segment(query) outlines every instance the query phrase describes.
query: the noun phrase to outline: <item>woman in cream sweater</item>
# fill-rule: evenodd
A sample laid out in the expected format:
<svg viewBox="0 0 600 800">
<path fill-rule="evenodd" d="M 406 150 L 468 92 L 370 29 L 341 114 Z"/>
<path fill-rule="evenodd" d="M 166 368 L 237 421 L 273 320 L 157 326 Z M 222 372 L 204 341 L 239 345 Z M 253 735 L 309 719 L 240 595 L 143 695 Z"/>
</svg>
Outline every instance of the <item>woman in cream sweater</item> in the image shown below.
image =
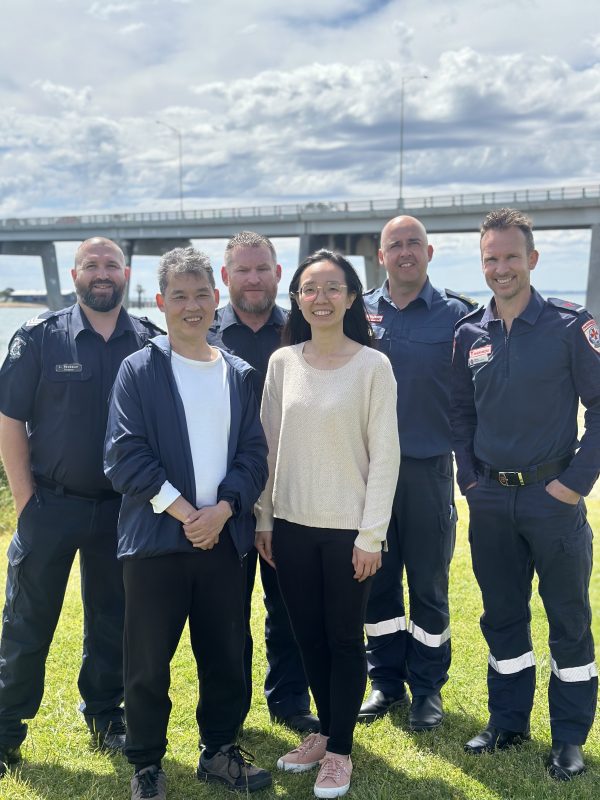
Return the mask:
<svg viewBox="0 0 600 800">
<path fill-rule="evenodd" d="M 269 446 L 269 480 L 257 506 L 256 546 L 263 558 L 275 568 L 318 711 L 321 729 L 277 761 L 280 769 L 299 773 L 321 764 L 314 790 L 316 797 L 339 797 L 350 787 L 352 736 L 366 685 L 366 661 L 363 640 L 363 627 L 371 578 L 381 564 L 381 551 L 391 513 L 400 460 L 396 415 L 396 384 L 388 358 L 370 347 L 371 333 L 365 314 L 360 280 L 350 263 L 340 255 L 323 249 L 301 262 L 289 286 L 293 305 L 283 338 L 290 345 L 274 352 L 269 364 L 260 414 Z"/>
</svg>

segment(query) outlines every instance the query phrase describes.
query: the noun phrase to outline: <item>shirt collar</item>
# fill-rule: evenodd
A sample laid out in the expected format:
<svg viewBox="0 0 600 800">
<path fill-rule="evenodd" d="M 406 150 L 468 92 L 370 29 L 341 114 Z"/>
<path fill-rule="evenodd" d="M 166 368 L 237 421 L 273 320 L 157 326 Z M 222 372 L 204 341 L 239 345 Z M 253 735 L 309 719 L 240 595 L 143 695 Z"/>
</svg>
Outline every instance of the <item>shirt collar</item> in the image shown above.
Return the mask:
<svg viewBox="0 0 600 800">
<path fill-rule="evenodd" d="M 237 315 L 231 303 L 228 303 L 222 310 L 220 326 L 220 330 L 223 330 L 234 325 L 244 325 Z M 263 327 L 270 325 L 281 327 L 286 323 L 287 315 L 284 309 L 274 304 L 268 320 Z"/>
<path fill-rule="evenodd" d="M 540 294 L 531 286 L 531 297 L 526 307 L 517 319 L 521 319 L 531 325 L 535 324 L 541 313 L 546 302 Z M 492 321 L 496 320 L 495 311 L 495 302 L 492 296 L 487 306 L 481 319 L 481 325 L 486 327 Z"/>
<path fill-rule="evenodd" d="M 86 316 L 79 303 L 76 303 L 73 308 L 71 323 L 73 337 L 77 337 L 83 330 L 89 330 L 95 333 L 96 332 Z M 113 333 L 110 338 L 115 338 L 128 331 L 136 332 L 128 313 L 121 307 Z"/>
<path fill-rule="evenodd" d="M 433 287 L 428 277 L 427 278 L 421 290 L 415 299 L 408 304 L 407 308 L 414 303 L 420 300 L 424 302 L 430 311 L 433 299 L 434 291 Z M 395 308 L 397 308 L 390 295 L 389 290 L 389 281 L 386 279 L 380 290 L 381 292 L 381 297 L 387 302 Z"/>
</svg>

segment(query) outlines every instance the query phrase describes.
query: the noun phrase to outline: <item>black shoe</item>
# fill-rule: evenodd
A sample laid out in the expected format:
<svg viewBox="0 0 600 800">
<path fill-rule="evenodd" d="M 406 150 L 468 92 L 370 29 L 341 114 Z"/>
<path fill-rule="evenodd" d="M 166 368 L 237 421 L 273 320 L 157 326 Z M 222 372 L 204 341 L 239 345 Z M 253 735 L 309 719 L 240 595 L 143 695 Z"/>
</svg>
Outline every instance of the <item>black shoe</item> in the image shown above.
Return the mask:
<svg viewBox="0 0 600 800">
<path fill-rule="evenodd" d="M 99 750 L 108 754 L 113 754 L 122 753 L 125 745 L 126 731 L 124 719 L 111 721 L 106 728 L 94 732 L 93 737 Z"/>
<path fill-rule="evenodd" d="M 431 730 L 438 728 L 441 724 L 443 720 L 443 709 L 441 696 L 438 692 L 430 695 L 418 695 L 413 697 L 409 713 L 409 721 L 408 726 L 410 731 L 419 732 Z"/>
<path fill-rule="evenodd" d="M 290 715 L 287 717 L 281 717 L 271 712 L 271 721 L 282 725 L 301 734 L 320 733 L 320 726 L 319 719 L 308 711 Z"/>
<path fill-rule="evenodd" d="M 403 686 L 402 694 L 396 696 L 388 695 L 381 691 L 376 689 L 372 690 L 369 696 L 363 703 L 359 711 L 357 719 L 358 723 L 371 723 L 378 719 L 383 718 L 391 709 L 408 704 L 409 698 L 406 690 Z"/>
<path fill-rule="evenodd" d="M 476 736 L 467 742 L 464 746 L 465 752 L 476 755 L 493 752 L 496 750 L 504 750 L 514 747 L 518 747 L 531 738 L 529 729 L 523 732 L 516 732 L 498 728 L 490 724 L 486 728 Z"/>
<path fill-rule="evenodd" d="M 0 746 L 0 778 L 4 777 L 7 773 L 10 766 L 19 763 L 22 759 L 20 749 L 19 747 L 4 747 Z"/>
<path fill-rule="evenodd" d="M 579 745 L 553 740 L 550 754 L 546 763 L 547 768 L 551 777 L 557 780 L 568 780 L 585 772 L 585 766 L 581 749 Z"/>
</svg>

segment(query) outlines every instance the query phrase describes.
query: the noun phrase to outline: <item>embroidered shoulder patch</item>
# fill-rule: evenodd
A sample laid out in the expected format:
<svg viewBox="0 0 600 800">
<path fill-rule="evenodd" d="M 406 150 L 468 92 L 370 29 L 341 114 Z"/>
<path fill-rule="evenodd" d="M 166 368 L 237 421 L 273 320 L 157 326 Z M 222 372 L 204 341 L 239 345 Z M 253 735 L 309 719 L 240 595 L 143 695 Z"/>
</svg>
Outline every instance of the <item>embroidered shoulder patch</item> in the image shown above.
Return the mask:
<svg viewBox="0 0 600 800">
<path fill-rule="evenodd" d="M 582 327 L 582 331 L 588 343 L 596 352 L 600 353 L 600 329 L 597 322 L 593 319 L 589 319 Z"/>
<path fill-rule="evenodd" d="M 9 358 L 11 362 L 17 361 L 22 355 L 27 345 L 27 341 L 21 336 L 17 334 L 13 339 L 9 347 Z"/>
</svg>

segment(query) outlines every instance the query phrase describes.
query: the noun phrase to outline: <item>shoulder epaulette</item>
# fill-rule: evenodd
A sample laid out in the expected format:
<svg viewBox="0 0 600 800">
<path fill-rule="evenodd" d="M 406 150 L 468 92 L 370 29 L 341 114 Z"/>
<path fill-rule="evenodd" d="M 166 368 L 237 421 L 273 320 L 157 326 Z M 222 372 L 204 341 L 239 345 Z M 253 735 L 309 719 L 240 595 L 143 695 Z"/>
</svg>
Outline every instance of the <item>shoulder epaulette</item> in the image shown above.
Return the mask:
<svg viewBox="0 0 600 800">
<path fill-rule="evenodd" d="M 162 334 L 166 334 L 166 331 L 159 326 L 153 321 L 146 316 L 138 316 L 130 314 L 130 318 L 135 322 L 139 322 L 146 329 L 152 331 L 155 335 Z"/>
<path fill-rule="evenodd" d="M 446 288 L 444 291 L 447 297 L 450 298 L 457 299 L 465 303 L 471 310 L 475 310 L 482 305 L 477 300 L 466 295 Z"/>
<path fill-rule="evenodd" d="M 47 321 L 53 317 L 57 316 L 58 312 L 56 311 L 46 311 L 30 319 L 22 325 L 22 328 L 26 330 L 30 330 L 34 328 L 43 322 Z"/>
<path fill-rule="evenodd" d="M 464 323 L 468 321 L 473 322 L 475 317 L 482 316 L 485 309 L 484 305 L 479 305 L 478 307 L 468 313 L 457 321 L 454 326 L 455 330 L 456 330 Z"/>
<path fill-rule="evenodd" d="M 579 304 L 557 298 L 548 298 L 547 301 L 552 306 L 577 314 L 588 313 L 586 308 Z"/>
</svg>

